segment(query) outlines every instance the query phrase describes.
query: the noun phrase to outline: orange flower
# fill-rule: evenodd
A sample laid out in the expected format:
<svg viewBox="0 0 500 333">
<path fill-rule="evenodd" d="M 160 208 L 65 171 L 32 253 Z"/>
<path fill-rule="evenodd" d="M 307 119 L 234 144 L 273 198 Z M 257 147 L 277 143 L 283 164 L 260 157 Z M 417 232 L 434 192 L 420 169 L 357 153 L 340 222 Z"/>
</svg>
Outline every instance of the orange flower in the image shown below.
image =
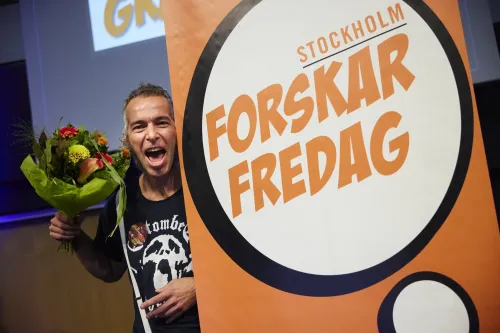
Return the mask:
<svg viewBox="0 0 500 333">
<path fill-rule="evenodd" d="M 74 127 L 68 126 L 70 127 L 63 126 L 60 130 L 60 135 L 64 138 L 70 138 L 74 136 L 78 133 L 78 129 Z"/>
<path fill-rule="evenodd" d="M 84 162 L 80 164 L 79 171 L 79 175 L 77 181 L 80 185 L 81 184 L 85 183 L 88 177 L 96 171 L 104 167 L 104 163 L 99 159 L 95 158 L 87 158 Z"/>
<path fill-rule="evenodd" d="M 124 147 L 121 148 L 122 155 L 123 157 L 128 158 L 130 157 L 130 153 L 129 149 L 128 149 Z"/>
<path fill-rule="evenodd" d="M 102 145 L 106 145 L 108 144 L 108 140 L 103 136 L 100 134 L 99 133 L 98 140 L 98 144 Z"/>
</svg>

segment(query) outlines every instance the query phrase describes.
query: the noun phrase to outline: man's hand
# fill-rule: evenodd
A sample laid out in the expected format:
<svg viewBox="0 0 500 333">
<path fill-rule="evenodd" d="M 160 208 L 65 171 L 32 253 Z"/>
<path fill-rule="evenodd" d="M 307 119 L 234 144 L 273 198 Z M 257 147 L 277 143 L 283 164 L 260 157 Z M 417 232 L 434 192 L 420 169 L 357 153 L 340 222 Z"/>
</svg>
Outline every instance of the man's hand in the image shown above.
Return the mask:
<svg viewBox="0 0 500 333">
<path fill-rule="evenodd" d="M 159 294 L 144 302 L 141 306 L 142 310 L 152 305 L 159 303 L 163 303 L 162 305 L 147 314 L 147 318 L 157 317 L 168 318 L 167 323 L 172 322 L 193 306 L 196 304 L 196 295 L 195 291 L 194 278 L 190 277 L 186 278 L 182 278 L 173 280 L 164 287 L 155 291 Z"/>
<path fill-rule="evenodd" d="M 80 226 L 83 220 L 79 217 L 72 219 L 69 218 L 61 212 L 57 212 L 55 216 L 51 219 L 49 229 L 51 237 L 56 240 L 60 241 L 69 240 L 73 239 L 80 234 L 81 230 Z"/>
</svg>

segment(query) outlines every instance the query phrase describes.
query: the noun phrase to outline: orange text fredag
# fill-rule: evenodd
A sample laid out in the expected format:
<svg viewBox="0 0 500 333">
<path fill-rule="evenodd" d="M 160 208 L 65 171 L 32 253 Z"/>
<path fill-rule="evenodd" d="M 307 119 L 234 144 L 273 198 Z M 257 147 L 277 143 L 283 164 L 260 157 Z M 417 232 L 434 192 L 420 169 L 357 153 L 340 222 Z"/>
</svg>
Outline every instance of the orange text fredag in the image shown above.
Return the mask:
<svg viewBox="0 0 500 333">
<path fill-rule="evenodd" d="M 259 142 L 264 143 L 272 138 L 271 127 L 281 136 L 287 130 L 294 134 L 300 133 L 313 121 L 321 123 L 334 114 L 338 117 L 350 114 L 361 108 L 363 99 L 367 107 L 381 99 L 386 100 L 395 93 L 395 81 L 408 91 L 416 76 L 403 64 L 409 45 L 407 34 L 401 33 L 387 38 L 375 46 L 365 46 L 348 58 L 346 63 L 331 61 L 321 66 L 308 75 L 304 73 L 297 75 L 286 90 L 282 84 L 273 84 L 263 89 L 253 97 L 243 94 L 236 98 L 229 109 L 223 104 L 206 114 L 208 146 L 211 163 L 220 157 L 219 141 L 224 135 L 235 153 L 243 153 L 253 144 Z M 391 110 L 381 115 L 372 128 L 364 128 L 360 121 L 342 130 L 337 145 L 329 136 L 318 136 L 305 143 L 297 142 L 278 152 L 268 152 L 251 161 L 244 160 L 229 169 L 228 173 L 233 219 L 242 213 L 241 196 L 248 191 L 253 191 L 255 212 L 265 207 L 265 195 L 274 206 L 282 195 L 284 204 L 307 193 L 312 196 L 320 192 L 329 181 L 337 166 L 339 173 L 337 184 L 339 189 L 352 183 L 354 174 L 359 183 L 376 172 L 386 176 L 396 173 L 405 162 L 409 149 L 410 137 L 407 131 L 387 142 L 385 138 L 389 130 L 398 127 L 402 117 L 397 111 Z M 348 72 L 348 96 L 342 94 L 335 82 L 336 75 L 346 65 Z M 250 121 L 248 134 L 244 137 L 238 137 L 238 122 L 244 113 Z M 390 153 L 397 152 L 397 156 L 389 161 L 383 155 L 383 145 L 388 145 Z M 301 163 L 293 163 L 296 158 L 304 154 L 308 172 L 304 174 Z M 321 170 L 319 162 L 320 153 L 326 157 L 326 166 Z M 276 171 L 282 180 L 277 184 L 270 179 Z M 363 131 L 371 131 L 370 142 L 364 142 Z M 378 67 L 372 61 L 372 52 L 378 52 Z M 380 86 L 376 79 L 375 69 L 380 73 Z M 241 181 L 241 177 L 250 173 L 249 180 Z M 259 126 L 260 138 L 255 136 Z"/>
</svg>

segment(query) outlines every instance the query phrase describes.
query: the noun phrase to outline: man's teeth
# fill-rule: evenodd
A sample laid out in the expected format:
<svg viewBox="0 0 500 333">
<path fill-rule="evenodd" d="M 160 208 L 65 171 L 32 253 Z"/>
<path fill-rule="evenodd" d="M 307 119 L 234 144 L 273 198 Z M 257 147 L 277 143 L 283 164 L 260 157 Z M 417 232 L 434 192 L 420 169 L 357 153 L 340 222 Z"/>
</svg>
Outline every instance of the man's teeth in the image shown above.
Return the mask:
<svg viewBox="0 0 500 333">
<path fill-rule="evenodd" d="M 147 152 L 156 152 L 163 151 L 163 149 L 161 148 L 150 148 L 152 149 L 148 149 Z"/>
</svg>

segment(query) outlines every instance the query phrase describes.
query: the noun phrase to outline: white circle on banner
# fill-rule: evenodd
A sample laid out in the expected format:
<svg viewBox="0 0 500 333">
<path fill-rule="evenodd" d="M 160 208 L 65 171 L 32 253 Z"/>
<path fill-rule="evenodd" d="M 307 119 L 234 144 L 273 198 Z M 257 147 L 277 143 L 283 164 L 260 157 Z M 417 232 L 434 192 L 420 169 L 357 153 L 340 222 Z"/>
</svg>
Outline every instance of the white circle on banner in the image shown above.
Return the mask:
<svg viewBox="0 0 500 333">
<path fill-rule="evenodd" d="M 390 258 L 410 243 L 427 225 L 440 205 L 448 189 L 457 163 L 461 134 L 461 117 L 459 97 L 453 71 L 443 48 L 427 23 L 406 3 L 387 0 L 342 2 L 327 0 L 292 1 L 276 0 L 260 2 L 241 20 L 229 36 L 218 54 L 208 81 L 203 108 L 203 139 L 205 158 L 212 185 L 223 208 L 241 235 L 260 252 L 279 264 L 301 272 L 323 275 L 348 274 L 372 267 Z M 252 143 L 244 153 L 233 152 L 226 133 L 217 139 L 219 157 L 211 162 L 207 132 L 207 114 L 224 104 L 225 115 L 216 126 L 227 125 L 232 103 L 241 94 L 248 94 L 257 106 L 257 93 L 275 83 L 281 84 L 285 95 L 294 78 L 301 73 L 306 73 L 311 86 L 296 98 L 311 96 L 315 104 L 313 115 L 305 129 L 295 134 L 290 132 L 292 118 L 285 115 L 282 101 L 277 110 L 288 123 L 281 137 L 271 125 L 271 138 L 261 144 L 259 124 Z M 334 81 L 347 100 L 349 57 L 369 46 L 378 89 L 383 95 L 377 45 L 399 34 L 405 34 L 410 42 L 402 64 L 416 77 L 407 91 L 393 78 L 395 94 L 386 99 L 381 98 L 367 107 L 363 99 L 360 108 L 348 114 L 337 115 L 328 102 L 329 118 L 319 123 L 315 97 L 314 71 L 323 66 L 327 69 L 333 61 L 341 62 L 342 66 Z M 298 143 L 302 154 L 292 160 L 292 166 L 301 164 L 302 172 L 293 181 L 304 181 L 307 192 L 284 204 L 283 193 L 274 206 L 264 194 L 264 207 L 256 212 L 251 173 L 251 162 L 266 153 L 275 154 L 277 165 L 271 180 L 282 193 L 279 152 Z M 398 156 L 398 151 L 389 152 L 389 142 L 407 132 L 409 136 L 408 154 L 401 168 L 389 176 L 380 175 L 374 167 L 370 151 L 370 140 L 375 123 L 388 111 L 395 111 L 402 117 L 398 127 L 388 131 L 385 137 L 383 151 L 385 159 L 392 160 Z M 353 175 L 351 184 L 339 188 L 339 170 L 340 132 L 359 122 L 361 126 L 371 172 L 370 176 L 360 182 Z M 328 183 L 314 196 L 310 195 L 305 143 L 319 136 L 328 136 L 335 144 L 337 153 L 335 169 Z M 341 29 L 359 20 L 363 22 L 371 14 L 379 28 L 371 34 L 365 29 L 363 37 L 320 56 L 316 45 L 316 58 L 309 57 L 309 62 L 301 63 L 297 48 L 335 31 L 341 34 Z M 239 183 L 249 180 L 250 189 L 241 195 L 241 214 L 233 218 L 228 170 L 246 160 L 250 171 L 239 179 Z M 249 119 L 243 114 L 238 124 L 238 136 L 243 139 L 249 132 Z M 391 23 L 388 8 L 395 8 L 397 3 L 405 17 L 398 22 Z M 307 64 L 344 49 L 345 51 L 304 68 Z M 326 159 L 322 156 L 319 161 L 321 171 L 325 168 Z M 380 27 L 379 15 L 388 26 Z"/>
<path fill-rule="evenodd" d="M 396 333 L 468 333 L 470 324 L 467 310 L 463 302 L 453 290 L 438 282 L 432 281 L 418 281 L 406 287 L 400 294 L 396 300 L 394 305 L 393 318 L 394 325 Z"/>
</svg>

